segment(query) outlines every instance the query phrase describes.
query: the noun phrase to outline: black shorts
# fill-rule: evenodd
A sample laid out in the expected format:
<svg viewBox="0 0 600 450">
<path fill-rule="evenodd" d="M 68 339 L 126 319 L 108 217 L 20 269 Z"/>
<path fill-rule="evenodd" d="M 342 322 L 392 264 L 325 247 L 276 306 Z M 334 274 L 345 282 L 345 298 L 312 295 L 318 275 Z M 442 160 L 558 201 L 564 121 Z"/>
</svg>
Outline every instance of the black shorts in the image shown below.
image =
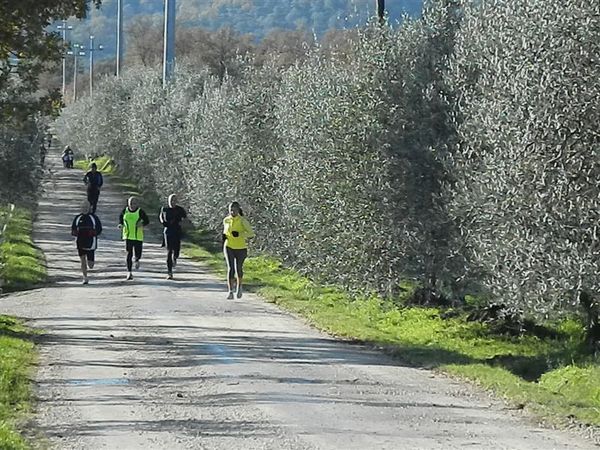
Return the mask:
<svg viewBox="0 0 600 450">
<path fill-rule="evenodd" d="M 181 246 L 181 238 L 179 234 L 172 234 L 164 233 L 164 238 L 165 246 L 166 246 L 168 250 L 175 250 L 180 248 Z"/>
<path fill-rule="evenodd" d="M 95 250 L 89 250 L 78 247 L 78 254 L 81 258 L 81 256 L 86 256 L 88 261 L 94 261 L 95 257 Z"/>
<path fill-rule="evenodd" d="M 129 254 L 135 252 L 136 256 L 138 259 L 141 257 L 143 245 L 143 241 L 131 240 L 127 239 L 125 242 L 126 250 Z"/>
</svg>

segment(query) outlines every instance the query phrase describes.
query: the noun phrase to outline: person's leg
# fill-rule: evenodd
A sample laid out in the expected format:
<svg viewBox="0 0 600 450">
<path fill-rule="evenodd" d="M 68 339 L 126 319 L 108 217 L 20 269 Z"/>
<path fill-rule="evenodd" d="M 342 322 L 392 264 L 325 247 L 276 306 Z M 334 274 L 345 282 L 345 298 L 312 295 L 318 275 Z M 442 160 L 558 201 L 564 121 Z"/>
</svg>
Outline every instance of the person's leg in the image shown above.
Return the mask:
<svg viewBox="0 0 600 450">
<path fill-rule="evenodd" d="M 129 240 L 126 240 L 126 247 L 127 255 L 126 260 L 128 275 L 128 279 L 132 279 L 132 270 L 133 248 L 133 242 Z"/>
<path fill-rule="evenodd" d="M 90 204 L 90 212 L 94 214 L 96 213 L 96 210 L 99 197 L 99 190 L 95 188 L 90 188 L 92 189 L 88 189 L 88 201 Z"/>
<path fill-rule="evenodd" d="M 165 245 L 167 249 L 167 260 L 168 278 L 171 278 L 174 266 L 174 241 L 173 237 L 168 235 L 165 229 L 165 233 L 163 234 L 164 238 Z"/>
<path fill-rule="evenodd" d="M 89 269 L 93 269 L 95 264 L 95 251 L 93 250 L 91 250 L 87 252 L 87 266 Z"/>
<path fill-rule="evenodd" d="M 167 255 L 167 263 L 168 275 L 171 276 L 172 276 L 173 268 L 173 250 L 170 248 L 168 248 Z"/>
<path fill-rule="evenodd" d="M 134 241 L 135 259 L 135 269 L 139 269 L 140 264 L 140 260 L 142 256 L 143 242 L 141 241 Z"/>
<path fill-rule="evenodd" d="M 80 253 L 80 257 L 81 269 L 83 277 L 83 283 L 85 284 L 89 283 L 88 282 L 87 262 L 85 253 L 81 252 Z"/>
<path fill-rule="evenodd" d="M 242 297 L 243 270 L 243 265 L 245 260 L 247 256 L 247 249 L 236 250 L 235 260 L 236 262 L 235 266 L 236 270 L 237 284 L 236 294 L 238 299 Z"/>
<path fill-rule="evenodd" d="M 99 199 L 100 191 L 101 190 L 97 189 L 95 191 L 94 201 L 93 212 L 95 215 L 97 207 Z"/>
<path fill-rule="evenodd" d="M 224 254 L 228 269 L 227 278 L 227 284 L 229 293 L 227 298 L 232 300 L 233 296 L 233 287 L 235 280 L 235 262 L 234 251 L 228 247 L 224 246 Z"/>
<path fill-rule="evenodd" d="M 181 243 L 181 239 L 179 237 L 175 237 L 177 238 L 174 238 L 173 249 L 173 268 L 175 268 L 180 254 Z"/>
</svg>

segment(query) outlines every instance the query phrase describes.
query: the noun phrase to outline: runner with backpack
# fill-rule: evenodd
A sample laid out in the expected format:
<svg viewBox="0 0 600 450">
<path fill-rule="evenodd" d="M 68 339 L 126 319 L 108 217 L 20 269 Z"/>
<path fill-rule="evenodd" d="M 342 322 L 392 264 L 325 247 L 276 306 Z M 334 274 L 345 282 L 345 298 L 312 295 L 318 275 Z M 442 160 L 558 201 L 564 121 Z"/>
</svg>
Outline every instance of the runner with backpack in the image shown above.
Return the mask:
<svg viewBox="0 0 600 450">
<path fill-rule="evenodd" d="M 72 236 L 76 237 L 76 244 L 81 263 L 81 269 L 83 277 L 83 284 L 86 285 L 89 283 L 88 270 L 93 268 L 95 263 L 95 252 L 97 248 L 97 239 L 102 232 L 102 225 L 100 220 L 95 214 L 90 212 L 89 202 L 84 202 L 81 209 L 81 213 L 74 217 L 71 227 L 71 232 Z"/>
</svg>

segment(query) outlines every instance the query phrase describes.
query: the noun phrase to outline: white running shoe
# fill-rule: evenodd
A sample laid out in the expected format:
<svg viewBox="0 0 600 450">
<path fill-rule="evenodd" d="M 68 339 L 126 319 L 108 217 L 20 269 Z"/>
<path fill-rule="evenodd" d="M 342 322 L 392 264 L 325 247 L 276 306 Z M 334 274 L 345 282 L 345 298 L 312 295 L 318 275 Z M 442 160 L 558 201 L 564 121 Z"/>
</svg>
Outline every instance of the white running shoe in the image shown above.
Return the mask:
<svg viewBox="0 0 600 450">
<path fill-rule="evenodd" d="M 229 291 L 229 293 L 227 297 L 228 301 L 229 300 L 234 298 L 234 294 L 233 291 Z"/>
<path fill-rule="evenodd" d="M 89 282 L 89 281 L 88 277 L 84 277 L 82 283 L 83 285 L 87 285 Z"/>
<path fill-rule="evenodd" d="M 129 274 L 128 272 L 128 276 L 127 274 L 126 280 L 133 280 L 133 276 L 131 272 Z"/>
<path fill-rule="evenodd" d="M 168 280 L 172 280 L 173 279 L 173 275 L 172 273 L 168 273 L 167 278 Z"/>
</svg>

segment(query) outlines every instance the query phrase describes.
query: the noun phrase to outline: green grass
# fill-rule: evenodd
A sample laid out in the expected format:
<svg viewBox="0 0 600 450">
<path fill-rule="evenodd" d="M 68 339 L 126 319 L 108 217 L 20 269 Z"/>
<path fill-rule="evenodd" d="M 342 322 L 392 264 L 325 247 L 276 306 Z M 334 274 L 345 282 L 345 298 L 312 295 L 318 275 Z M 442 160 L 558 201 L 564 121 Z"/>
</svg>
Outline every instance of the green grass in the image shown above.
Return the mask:
<svg viewBox="0 0 600 450">
<path fill-rule="evenodd" d="M 248 288 L 255 291 L 268 301 L 276 304 L 303 317 L 314 326 L 340 338 L 374 344 L 412 365 L 434 369 L 469 380 L 494 392 L 516 406 L 526 408 L 554 424 L 565 424 L 572 419 L 584 424 L 600 426 L 600 359 L 591 357 L 582 350 L 583 327 L 575 321 L 566 321 L 553 327 L 561 338 L 541 339 L 534 336 L 510 337 L 494 334 L 482 323 L 467 321 L 463 314 L 453 318 L 444 318 L 439 310 L 431 308 L 402 308 L 376 297 L 354 299 L 338 288 L 318 286 L 292 270 L 284 268 L 276 259 L 259 256 L 248 258 L 245 268 L 245 282 Z M 222 255 L 212 236 L 201 232 L 191 232 L 183 247 L 186 255 L 207 265 L 224 278 L 225 269 Z"/>
<path fill-rule="evenodd" d="M 3 284 L 2 288 L 5 292 L 32 288 L 44 282 L 47 274 L 44 266 L 42 253 L 33 243 L 31 238 L 32 228 L 32 213 L 24 208 L 16 207 L 8 221 L 8 225 L 0 246 L 0 279 Z M 9 213 L 8 207 L 0 207 L 0 223 L 4 224 Z"/>
<path fill-rule="evenodd" d="M 74 161 L 74 167 L 81 170 L 88 171 L 91 164 L 95 162 L 97 165 L 98 170 L 104 174 L 109 175 L 115 173 L 115 166 L 114 162 L 110 157 L 106 156 L 100 156 L 94 159 L 85 160 L 87 159 Z"/>
<path fill-rule="evenodd" d="M 30 369 L 35 357 L 31 333 L 17 320 L 4 316 L 0 316 L 0 445 L 1 449 L 11 450 L 28 449 L 28 445 L 18 431 L 20 421 L 24 419 L 25 415 L 30 409 Z"/>
</svg>

